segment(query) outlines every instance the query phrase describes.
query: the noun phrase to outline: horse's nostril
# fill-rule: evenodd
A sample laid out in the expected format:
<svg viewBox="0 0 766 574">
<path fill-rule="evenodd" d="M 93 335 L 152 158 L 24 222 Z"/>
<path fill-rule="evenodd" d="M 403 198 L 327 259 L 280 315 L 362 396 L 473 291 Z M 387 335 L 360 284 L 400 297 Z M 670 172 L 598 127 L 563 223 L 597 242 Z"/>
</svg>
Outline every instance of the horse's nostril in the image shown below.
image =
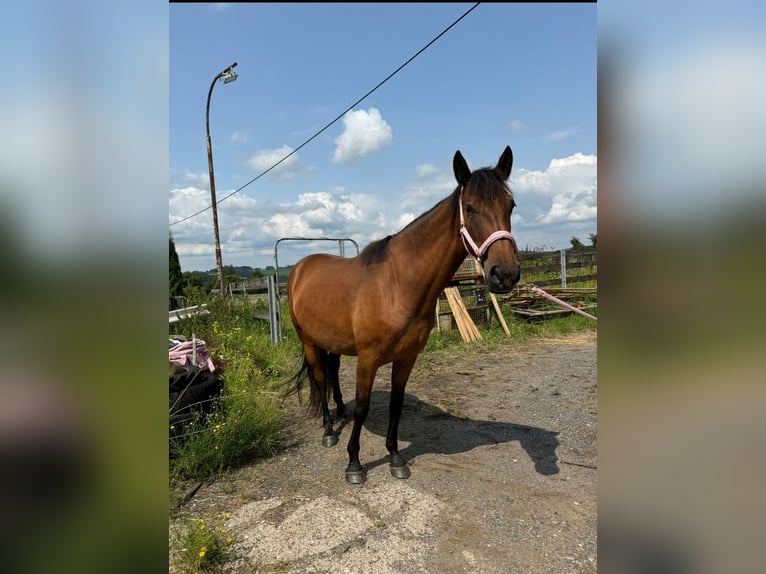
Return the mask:
<svg viewBox="0 0 766 574">
<path fill-rule="evenodd" d="M 520 268 L 512 269 L 509 271 L 498 265 L 493 265 L 489 271 L 488 278 L 490 282 L 495 285 L 500 285 L 504 284 L 511 285 L 515 285 L 520 279 Z"/>
</svg>

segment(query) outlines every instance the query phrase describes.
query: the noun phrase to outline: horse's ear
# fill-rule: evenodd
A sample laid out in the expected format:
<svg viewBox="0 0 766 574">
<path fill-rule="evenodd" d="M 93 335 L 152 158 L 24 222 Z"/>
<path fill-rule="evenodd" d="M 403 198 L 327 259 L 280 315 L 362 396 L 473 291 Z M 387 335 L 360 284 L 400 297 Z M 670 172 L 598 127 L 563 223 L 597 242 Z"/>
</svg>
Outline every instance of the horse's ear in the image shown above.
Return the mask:
<svg viewBox="0 0 766 574">
<path fill-rule="evenodd" d="M 463 185 L 467 182 L 471 175 L 471 172 L 466 161 L 459 150 L 457 150 L 453 159 L 453 167 L 455 178 L 459 184 Z"/>
<path fill-rule="evenodd" d="M 503 181 L 507 180 L 510 176 L 513 160 L 513 155 L 510 146 L 506 146 L 506 147 L 501 156 L 495 169 L 496 173 L 498 173 Z"/>
</svg>

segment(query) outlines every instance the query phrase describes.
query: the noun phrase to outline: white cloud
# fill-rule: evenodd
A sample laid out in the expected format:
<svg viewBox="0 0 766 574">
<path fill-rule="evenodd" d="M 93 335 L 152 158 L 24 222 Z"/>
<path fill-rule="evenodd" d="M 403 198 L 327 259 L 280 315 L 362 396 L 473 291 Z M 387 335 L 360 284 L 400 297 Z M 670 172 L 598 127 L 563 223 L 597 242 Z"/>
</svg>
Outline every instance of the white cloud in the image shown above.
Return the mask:
<svg viewBox="0 0 766 574">
<path fill-rule="evenodd" d="M 372 107 L 368 110 L 349 111 L 343 118 L 344 132 L 335 141 L 336 146 L 333 156 L 332 161 L 336 163 L 348 163 L 377 151 L 392 141 L 392 132 L 390 127 L 383 119 L 378 109 Z"/>
<path fill-rule="evenodd" d="M 553 223 L 569 221 L 579 221 L 591 219 L 595 219 L 597 211 L 596 200 L 596 189 L 594 188 L 583 190 L 579 192 L 565 192 L 555 195 L 550 209 L 546 215 L 541 219 L 541 223 Z"/>
<path fill-rule="evenodd" d="M 265 222 L 262 230 L 269 235 L 276 238 L 287 237 L 317 237 L 322 235 L 321 228 L 312 227 L 304 217 L 299 213 L 278 213 L 273 215 Z"/>
<path fill-rule="evenodd" d="M 511 130 L 515 132 L 520 133 L 526 132 L 527 128 L 525 124 L 519 120 L 512 120 L 510 124 L 510 126 Z"/>
<path fill-rule="evenodd" d="M 398 217 L 400 222 L 409 214 L 416 214 L 410 221 L 430 208 L 453 191 L 457 185 L 451 168 L 448 169 L 430 164 L 420 164 L 415 169 L 415 182 L 406 187 L 398 203 L 398 207 L 409 212 Z"/>
<path fill-rule="evenodd" d="M 294 201 L 283 203 L 257 201 L 244 193 L 235 194 L 218 205 L 220 236 L 224 264 L 263 266 L 271 264 L 276 240 L 285 237 L 319 237 L 352 238 L 362 248 L 369 242 L 399 231 L 452 192 L 457 186 L 450 166 L 422 164 L 413 170 L 411 184 L 398 196 L 385 197 L 356 193 L 342 187 L 327 188 L 320 191 L 300 194 Z M 588 233 L 596 232 L 596 156 L 577 153 L 567 157 L 552 159 L 545 170 L 516 169 L 511 173 L 511 184 L 518 206 L 512 218 L 513 231 L 521 248 L 543 246 L 568 247 L 570 237 L 577 236 L 587 244 Z M 212 214 L 208 211 L 171 228 L 183 270 L 215 268 Z M 184 185 L 170 191 L 170 222 L 208 207 L 210 199 L 208 188 L 202 186 Z M 300 242 L 280 243 L 280 264 L 292 263 L 312 248 L 338 253 L 337 243 L 321 242 L 311 246 Z M 230 192 L 222 190 L 221 197 Z"/>
<path fill-rule="evenodd" d="M 587 243 L 588 234 L 596 232 L 597 198 L 597 156 L 576 153 L 568 157 L 551 159 L 546 170 L 529 170 L 517 167 L 511 174 L 510 185 L 518 205 L 512 216 L 513 232 L 521 246 L 560 248 L 568 247 L 570 238 L 575 235 Z M 415 179 L 392 209 L 399 209 L 399 215 L 392 213 L 389 218 L 398 225 L 395 230 L 399 230 L 455 190 L 456 183 L 451 168 L 424 164 L 415 168 Z"/>
<path fill-rule="evenodd" d="M 209 189 L 209 173 L 195 173 L 187 171 L 181 174 L 178 178 L 182 183 L 188 186 L 197 187 L 205 189 Z"/>
<path fill-rule="evenodd" d="M 397 221 L 397 228 L 402 229 L 417 218 L 417 215 L 410 212 L 407 212 L 400 215 Z"/>
<path fill-rule="evenodd" d="M 343 188 L 337 187 L 326 191 L 301 194 L 294 202 L 279 204 L 258 201 L 242 193 L 234 195 L 218 205 L 219 233 L 224 264 L 263 266 L 270 264 L 276 240 L 285 237 L 349 237 L 362 246 L 390 233 L 391 224 L 386 218 L 383 204 L 374 196 L 349 192 Z M 172 232 L 183 270 L 201 269 L 205 270 L 215 268 L 212 213 L 209 211 L 171 227 Z M 208 190 L 193 186 L 171 189 L 169 202 L 171 223 L 207 207 L 211 201 Z M 286 252 L 294 248 L 285 246 Z M 280 253 L 280 264 L 284 261 Z"/>
<path fill-rule="evenodd" d="M 178 216 L 183 216 L 182 211 L 191 211 L 198 207 L 203 208 L 205 202 L 210 202 L 210 195 L 209 191 L 197 186 L 188 186 L 188 187 L 173 189 L 170 193 L 170 198 L 169 209 L 172 222 L 174 214 Z"/>
<path fill-rule="evenodd" d="M 544 141 L 549 142 L 555 142 L 562 141 L 567 138 L 576 133 L 577 128 L 569 128 L 567 129 L 555 131 L 551 133 L 544 137 Z"/>
<path fill-rule="evenodd" d="M 571 156 L 564 158 L 550 160 L 549 169 L 558 170 L 573 167 L 584 166 L 588 169 L 597 167 L 597 157 L 592 155 L 587 155 L 577 152 Z"/>
<path fill-rule="evenodd" d="M 431 164 L 420 164 L 415 169 L 415 174 L 418 179 L 425 179 L 433 176 L 439 173 L 439 168 Z"/>
<path fill-rule="evenodd" d="M 269 172 L 269 175 L 277 179 L 289 180 L 304 175 L 309 174 L 313 172 L 313 168 L 305 165 L 301 163 L 297 153 L 287 157 L 294 150 L 288 145 L 284 145 L 279 148 L 273 149 L 267 149 L 256 151 L 247 161 L 247 166 L 258 172 L 262 172 L 270 168 L 286 157 L 287 158 Z"/>
<path fill-rule="evenodd" d="M 547 169 L 543 171 L 520 169 L 511 176 L 511 185 L 518 205 L 515 215 L 521 225 L 542 225 L 593 220 L 594 226 L 597 212 L 597 156 L 576 153 L 569 157 L 551 160 Z"/>
</svg>

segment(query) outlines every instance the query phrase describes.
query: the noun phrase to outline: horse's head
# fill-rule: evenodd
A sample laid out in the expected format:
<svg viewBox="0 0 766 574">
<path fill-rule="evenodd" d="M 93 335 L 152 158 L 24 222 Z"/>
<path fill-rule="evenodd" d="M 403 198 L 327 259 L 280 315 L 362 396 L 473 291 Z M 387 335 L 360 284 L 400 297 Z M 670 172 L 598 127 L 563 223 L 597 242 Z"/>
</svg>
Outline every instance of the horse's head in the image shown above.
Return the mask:
<svg viewBox="0 0 766 574">
<path fill-rule="evenodd" d="M 511 148 L 507 146 L 494 168 L 482 168 L 472 173 L 461 153 L 457 151 L 453 160 L 454 173 L 459 186 L 459 204 L 460 232 L 467 250 L 476 257 L 482 266 L 489 291 L 496 293 L 508 293 L 520 279 L 520 267 L 518 259 L 516 242 L 510 232 L 510 221 L 515 202 L 506 182 L 510 175 L 513 159 Z"/>
</svg>

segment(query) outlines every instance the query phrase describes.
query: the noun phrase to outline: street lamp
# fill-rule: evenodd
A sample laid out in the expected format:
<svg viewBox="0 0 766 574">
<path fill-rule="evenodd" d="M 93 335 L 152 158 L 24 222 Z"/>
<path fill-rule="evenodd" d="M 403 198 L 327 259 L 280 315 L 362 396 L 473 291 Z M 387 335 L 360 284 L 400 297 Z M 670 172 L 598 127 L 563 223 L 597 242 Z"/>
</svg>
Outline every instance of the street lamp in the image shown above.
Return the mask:
<svg viewBox="0 0 766 574">
<path fill-rule="evenodd" d="M 209 168 L 209 176 L 213 218 L 215 242 L 215 248 L 217 271 L 217 280 L 219 289 L 219 293 L 223 296 L 223 278 L 222 261 L 219 234 L 216 199 L 214 173 L 209 125 L 209 113 L 211 96 L 215 84 L 219 79 L 223 79 L 223 83 L 228 83 L 236 80 L 237 76 L 233 69 L 238 63 L 234 63 L 216 75 L 211 84 L 207 98 L 206 115 L 206 131 L 207 153 Z"/>
</svg>

